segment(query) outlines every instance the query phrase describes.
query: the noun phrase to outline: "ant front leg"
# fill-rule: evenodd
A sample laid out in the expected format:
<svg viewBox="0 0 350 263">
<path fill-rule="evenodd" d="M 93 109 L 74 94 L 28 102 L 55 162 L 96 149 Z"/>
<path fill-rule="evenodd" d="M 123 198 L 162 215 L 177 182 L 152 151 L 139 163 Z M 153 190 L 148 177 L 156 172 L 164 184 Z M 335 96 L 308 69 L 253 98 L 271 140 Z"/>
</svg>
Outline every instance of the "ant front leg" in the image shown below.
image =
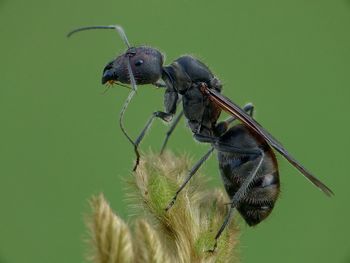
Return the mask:
<svg viewBox="0 0 350 263">
<path fill-rule="evenodd" d="M 157 112 L 154 112 L 147 122 L 145 126 L 138 137 L 137 138 L 134 143 L 136 150 L 147 132 L 150 128 L 155 118 L 159 118 L 166 122 L 170 122 L 172 120 L 173 116 L 173 114 L 160 111 L 155 111 Z M 137 158 L 136 161 L 133 171 L 136 171 L 137 168 L 139 163 L 139 158 Z"/>
<path fill-rule="evenodd" d="M 177 92 L 169 88 L 168 88 L 165 93 L 164 100 L 165 108 L 165 112 L 161 111 L 158 111 L 154 112 L 147 122 L 145 126 L 142 130 L 140 134 L 137 138 L 134 143 L 136 150 L 147 132 L 150 128 L 155 118 L 159 118 L 166 122 L 170 122 L 172 119 L 176 111 L 177 102 L 178 100 L 178 96 Z M 136 161 L 133 171 L 137 171 L 136 170 L 138 166 L 140 158 L 137 158 Z"/>
</svg>

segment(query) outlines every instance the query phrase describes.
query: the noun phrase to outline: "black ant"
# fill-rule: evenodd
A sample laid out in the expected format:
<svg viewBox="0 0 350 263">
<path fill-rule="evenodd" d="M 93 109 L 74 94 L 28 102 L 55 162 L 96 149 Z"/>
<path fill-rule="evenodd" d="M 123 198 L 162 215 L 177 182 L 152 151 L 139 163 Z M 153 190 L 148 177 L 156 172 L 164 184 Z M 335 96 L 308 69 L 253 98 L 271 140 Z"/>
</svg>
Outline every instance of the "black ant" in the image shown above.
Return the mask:
<svg viewBox="0 0 350 263">
<path fill-rule="evenodd" d="M 333 192 L 295 160 L 280 143 L 252 118 L 254 108 L 252 104 L 247 104 L 242 109 L 226 97 L 221 94 L 222 85 L 205 64 L 191 56 L 182 56 L 167 66 L 163 66 L 163 54 L 155 48 L 145 46 L 131 47 L 121 26 L 115 25 L 110 26 L 96 26 L 79 28 L 70 32 L 68 36 L 80 31 L 94 29 L 110 29 L 117 30 L 127 47 L 127 51 L 106 65 L 103 71 L 102 84 L 108 84 L 118 83 L 131 84 L 132 89 L 122 109 L 120 116 L 120 126 L 127 139 L 132 143 L 137 157 L 134 171 L 138 166 L 140 157 L 138 146 L 155 118 L 159 118 L 166 122 L 173 121 L 162 147 L 162 152 L 170 136 L 183 114 L 186 119 L 195 139 L 200 142 L 212 144 L 210 150 L 195 164 L 169 204 L 165 210 L 169 210 L 173 206 L 178 195 L 198 169 L 210 156 L 215 148 L 218 152 L 219 168 L 227 192 L 231 200 L 230 209 L 223 223 L 215 237 L 215 243 L 212 252 L 217 248 L 217 241 L 231 218 L 233 209 L 237 209 L 249 226 L 257 225 L 270 214 L 279 195 L 280 185 L 277 161 L 273 149 L 279 152 L 313 184 L 327 195 L 331 196 Z M 149 84 L 165 88 L 164 103 L 165 111 L 158 111 L 154 112 L 142 131 L 134 142 L 125 131 L 122 121 L 125 111 L 137 89 L 137 85 Z M 219 116 L 222 110 L 226 111 L 232 116 L 226 120 L 218 123 Z M 177 106 L 181 101 L 184 109 L 173 119 L 176 112 Z M 243 123 L 230 127 L 228 126 L 237 119 Z"/>
</svg>

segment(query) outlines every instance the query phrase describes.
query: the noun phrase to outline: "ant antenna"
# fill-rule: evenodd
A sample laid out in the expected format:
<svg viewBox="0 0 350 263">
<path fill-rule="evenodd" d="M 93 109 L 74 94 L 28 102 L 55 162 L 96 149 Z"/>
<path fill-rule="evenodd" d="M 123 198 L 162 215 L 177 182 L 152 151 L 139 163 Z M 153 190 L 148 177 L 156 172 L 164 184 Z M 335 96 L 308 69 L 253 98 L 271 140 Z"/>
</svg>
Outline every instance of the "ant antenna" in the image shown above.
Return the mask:
<svg viewBox="0 0 350 263">
<path fill-rule="evenodd" d="M 125 129 L 123 122 L 123 118 L 127 107 L 135 94 L 137 90 L 137 87 L 133 72 L 131 66 L 130 61 L 130 57 L 134 55 L 133 53 L 127 52 L 125 55 L 127 63 L 127 67 L 129 75 L 129 78 L 132 89 L 124 103 L 124 104 L 120 113 L 119 120 L 119 125 L 123 133 L 129 141 L 134 147 L 134 149 L 136 156 L 136 162 L 134 166 L 133 171 L 135 171 L 139 163 L 140 158 L 140 154 L 138 150 L 137 146 L 128 134 Z M 118 25 L 111 25 L 107 26 L 91 26 L 78 28 L 69 32 L 66 37 L 69 37 L 78 32 L 87 30 L 100 29 L 112 29 L 116 30 L 119 34 L 121 38 L 129 49 L 131 48 L 130 44 L 124 31 L 122 27 Z"/>
<path fill-rule="evenodd" d="M 119 34 L 121 38 L 129 49 L 131 47 L 129 42 L 124 31 L 122 27 L 118 25 L 109 25 L 107 26 L 91 26 L 78 28 L 71 31 L 67 34 L 67 37 L 69 37 L 78 32 L 87 30 L 102 29 L 112 29 L 116 30 Z"/>
</svg>

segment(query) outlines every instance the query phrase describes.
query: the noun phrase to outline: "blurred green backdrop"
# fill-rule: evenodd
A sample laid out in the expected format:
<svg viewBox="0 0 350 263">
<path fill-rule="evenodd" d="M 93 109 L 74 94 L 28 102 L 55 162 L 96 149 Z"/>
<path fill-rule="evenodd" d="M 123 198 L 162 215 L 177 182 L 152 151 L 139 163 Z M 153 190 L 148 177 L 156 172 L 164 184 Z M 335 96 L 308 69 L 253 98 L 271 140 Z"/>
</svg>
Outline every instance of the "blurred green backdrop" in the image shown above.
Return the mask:
<svg viewBox="0 0 350 263">
<path fill-rule="evenodd" d="M 111 31 L 86 32 L 67 40 L 64 34 L 78 26 L 119 23 L 124 27 L 132 44 L 148 44 L 159 48 L 167 54 L 167 64 L 182 54 L 193 54 L 206 62 L 224 83 L 224 93 L 241 105 L 249 101 L 254 102 L 257 110 L 256 118 L 288 148 L 300 161 L 333 189 L 336 194 L 331 200 L 317 190 L 281 157 L 282 195 L 271 217 L 256 228 L 242 227 L 241 250 L 242 262 L 350 262 L 350 209 L 348 192 L 350 180 L 348 168 L 349 147 L 350 51 L 350 0 L 304 0 L 286 1 L 276 0 L 228 1 L 108 0 L 100 1 L 0 0 L 0 141 L 0 263 L 35 262 L 85 262 L 86 253 L 84 216 L 89 210 L 87 200 L 92 194 L 104 192 L 116 211 L 127 219 L 124 184 L 120 178 L 127 175 L 133 163 L 133 151 L 119 129 L 117 121 L 120 108 L 128 91 L 117 87 L 102 95 L 101 72 L 106 63 L 125 48 L 117 34 Z M 134 137 L 153 111 L 162 109 L 163 91 L 146 86 L 141 88 L 126 115 L 126 127 Z M 179 153 L 188 152 L 196 159 L 204 153 L 208 146 L 195 143 L 188 129 L 181 123 L 170 142 L 169 148 Z M 141 148 L 159 150 L 166 128 L 162 123 L 156 122 Z M 212 158 L 203 168 L 212 179 L 210 185 L 221 187 L 216 158 Z"/>
</svg>

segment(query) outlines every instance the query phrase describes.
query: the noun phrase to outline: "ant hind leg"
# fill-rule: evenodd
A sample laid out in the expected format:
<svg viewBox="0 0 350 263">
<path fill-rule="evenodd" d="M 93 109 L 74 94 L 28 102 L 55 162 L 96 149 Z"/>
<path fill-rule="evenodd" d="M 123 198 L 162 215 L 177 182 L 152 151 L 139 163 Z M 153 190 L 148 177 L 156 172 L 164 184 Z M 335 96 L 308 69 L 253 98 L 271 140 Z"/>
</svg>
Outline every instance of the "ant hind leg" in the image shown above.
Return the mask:
<svg viewBox="0 0 350 263">
<path fill-rule="evenodd" d="M 230 116 L 230 117 L 221 122 L 218 123 L 215 127 L 215 132 L 217 136 L 220 136 L 224 134 L 227 130 L 230 124 L 234 122 L 237 118 L 234 116 Z M 244 111 L 248 113 L 251 117 L 253 117 L 254 111 L 254 105 L 251 103 L 247 103 L 243 108 Z"/>
<path fill-rule="evenodd" d="M 254 180 L 263 162 L 264 158 L 264 152 L 261 150 L 259 150 L 259 159 L 258 163 L 254 169 L 244 181 L 238 190 L 234 195 L 231 200 L 231 205 L 227 214 L 222 224 L 215 237 L 215 241 L 214 245 L 212 249 L 207 251 L 212 253 L 216 251 L 218 241 L 224 230 L 231 220 L 234 209 L 238 206 L 239 203 L 246 194 L 248 190 L 250 185 Z M 246 151 L 245 155 L 246 154 L 252 154 L 256 155 L 256 151 Z M 231 152 L 236 152 L 235 148 L 231 148 Z M 224 145 L 226 146 L 228 151 L 229 150 L 229 146 Z"/>
</svg>

